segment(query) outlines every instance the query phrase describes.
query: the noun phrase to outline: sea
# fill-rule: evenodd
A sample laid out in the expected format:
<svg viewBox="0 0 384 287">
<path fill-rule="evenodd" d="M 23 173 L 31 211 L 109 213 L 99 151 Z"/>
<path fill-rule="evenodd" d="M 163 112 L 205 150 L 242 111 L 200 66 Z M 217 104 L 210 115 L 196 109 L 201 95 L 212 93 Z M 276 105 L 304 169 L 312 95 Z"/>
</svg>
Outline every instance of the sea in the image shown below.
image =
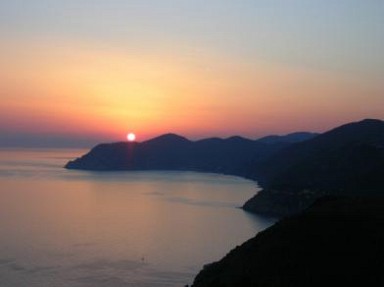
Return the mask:
<svg viewBox="0 0 384 287">
<path fill-rule="evenodd" d="M 245 212 L 239 208 L 245 201 L 257 193 L 259 189 L 255 182 L 236 177 L 216 174 L 189 172 L 159 171 L 96 172 L 69 170 L 62 168 L 68 160 L 81 156 L 86 150 L 64 149 L 0 149 L 0 287 L 34 286 L 39 287 L 111 287 L 133 286 L 138 287 L 181 287 L 192 283 L 193 279 L 205 264 L 219 260 L 235 247 L 274 223 L 274 219 L 261 217 Z"/>
</svg>

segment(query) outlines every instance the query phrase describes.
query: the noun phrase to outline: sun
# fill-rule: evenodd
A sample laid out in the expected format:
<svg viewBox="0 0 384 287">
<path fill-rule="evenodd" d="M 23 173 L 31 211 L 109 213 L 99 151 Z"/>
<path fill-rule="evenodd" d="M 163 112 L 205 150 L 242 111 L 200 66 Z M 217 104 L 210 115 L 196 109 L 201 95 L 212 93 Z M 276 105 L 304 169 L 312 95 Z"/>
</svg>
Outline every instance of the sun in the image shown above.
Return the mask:
<svg viewBox="0 0 384 287">
<path fill-rule="evenodd" d="M 136 137 L 137 136 L 133 133 L 131 132 L 127 134 L 127 139 L 130 143 L 131 142 L 135 141 Z"/>
</svg>

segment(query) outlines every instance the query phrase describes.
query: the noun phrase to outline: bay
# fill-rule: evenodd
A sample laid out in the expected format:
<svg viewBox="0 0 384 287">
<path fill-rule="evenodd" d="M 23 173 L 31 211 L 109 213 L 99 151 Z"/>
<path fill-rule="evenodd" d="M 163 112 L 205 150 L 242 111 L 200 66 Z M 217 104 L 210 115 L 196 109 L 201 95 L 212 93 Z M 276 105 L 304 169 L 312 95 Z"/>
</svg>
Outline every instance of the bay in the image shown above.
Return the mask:
<svg viewBox="0 0 384 287">
<path fill-rule="evenodd" d="M 94 287 L 145 286 L 173 287 L 191 284 L 194 277 L 204 264 L 218 260 L 235 247 L 272 224 L 275 220 L 260 217 L 247 213 L 238 208 L 258 191 L 256 183 L 237 177 L 206 173 L 161 171 L 129 172 L 94 172 L 67 170 L 62 167 L 68 160 L 83 154 L 85 150 L 2 149 L 0 155 L 0 287 L 21 286 L 90 286 Z"/>
</svg>

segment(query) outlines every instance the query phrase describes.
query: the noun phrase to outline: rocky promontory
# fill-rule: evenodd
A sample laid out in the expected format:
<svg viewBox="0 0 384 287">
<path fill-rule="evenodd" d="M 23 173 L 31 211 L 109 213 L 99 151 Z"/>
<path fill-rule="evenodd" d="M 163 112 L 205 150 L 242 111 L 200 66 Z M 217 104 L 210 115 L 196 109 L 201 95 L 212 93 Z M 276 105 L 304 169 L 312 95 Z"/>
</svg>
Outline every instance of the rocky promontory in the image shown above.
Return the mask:
<svg viewBox="0 0 384 287">
<path fill-rule="evenodd" d="M 209 172 L 237 175 L 247 177 L 250 168 L 255 163 L 263 160 L 280 150 L 296 142 L 316 136 L 316 134 L 306 133 L 299 133 L 300 137 L 296 134 L 277 137 L 267 142 L 263 140 L 252 140 L 237 136 L 230 137 L 225 139 L 217 138 L 209 138 L 196 141 L 189 140 L 184 137 L 174 134 L 166 134 L 141 143 L 135 142 L 122 142 L 97 145 L 86 154 L 81 157 L 67 163 L 65 167 L 69 169 L 75 169 L 101 171 L 128 170 L 179 170 Z"/>
</svg>

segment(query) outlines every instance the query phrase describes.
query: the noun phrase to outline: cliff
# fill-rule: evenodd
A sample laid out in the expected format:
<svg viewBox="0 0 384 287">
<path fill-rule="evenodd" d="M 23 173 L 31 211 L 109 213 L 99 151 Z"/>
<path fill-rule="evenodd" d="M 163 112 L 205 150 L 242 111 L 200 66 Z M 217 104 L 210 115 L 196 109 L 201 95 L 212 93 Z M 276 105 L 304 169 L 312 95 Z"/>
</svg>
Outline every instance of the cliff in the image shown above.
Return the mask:
<svg viewBox="0 0 384 287">
<path fill-rule="evenodd" d="M 196 277 L 192 287 L 231 287 L 235 286 L 250 287 L 282 287 L 347 286 L 384 286 L 384 198 L 327 198 L 318 201 L 302 214 L 284 219 L 259 234 L 231 251 L 222 259 L 215 263 L 207 265 Z"/>
</svg>

